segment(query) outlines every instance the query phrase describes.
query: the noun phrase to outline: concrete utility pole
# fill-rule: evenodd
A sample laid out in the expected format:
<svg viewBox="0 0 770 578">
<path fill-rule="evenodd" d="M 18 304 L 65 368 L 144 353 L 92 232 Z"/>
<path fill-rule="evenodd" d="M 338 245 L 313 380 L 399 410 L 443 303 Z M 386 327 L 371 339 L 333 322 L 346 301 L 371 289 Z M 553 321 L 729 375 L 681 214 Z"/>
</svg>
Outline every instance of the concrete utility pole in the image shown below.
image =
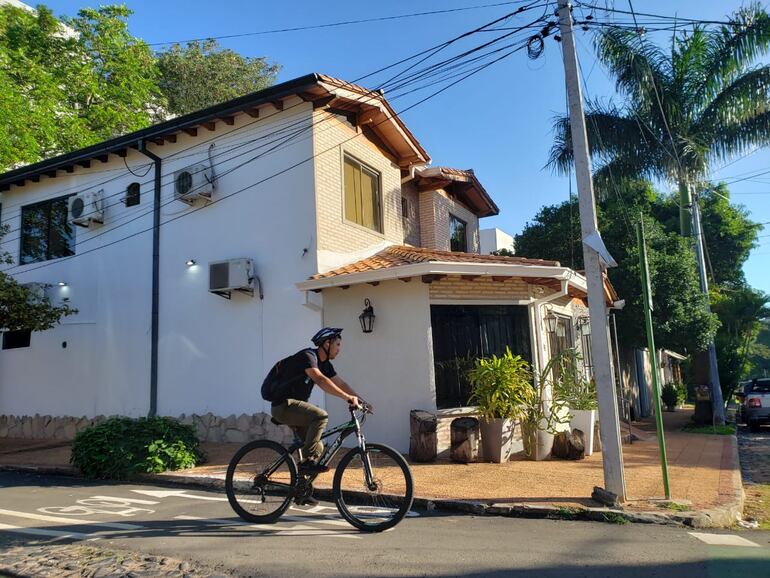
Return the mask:
<svg viewBox="0 0 770 578">
<path fill-rule="evenodd" d="M 699 195 L 695 194 L 692 198 L 692 226 L 695 239 L 696 254 L 701 290 L 706 300 L 707 307 L 710 312 L 710 303 L 707 274 L 703 248 L 704 243 L 699 202 Z M 713 338 L 709 343 L 708 349 L 709 371 L 709 378 L 712 396 L 712 410 L 714 423 L 722 426 L 725 422 L 725 412 L 717 361 L 715 345 Z"/>
<path fill-rule="evenodd" d="M 600 254 L 597 249 L 598 229 L 582 97 L 578 74 L 578 63 L 573 32 L 571 10 L 568 0 L 559 0 L 559 16 L 563 53 L 578 196 L 585 271 L 587 282 L 594 372 L 597 389 L 605 489 L 624 501 L 626 497 L 623 463 L 616 394 L 613 382 L 607 312 Z"/>
</svg>

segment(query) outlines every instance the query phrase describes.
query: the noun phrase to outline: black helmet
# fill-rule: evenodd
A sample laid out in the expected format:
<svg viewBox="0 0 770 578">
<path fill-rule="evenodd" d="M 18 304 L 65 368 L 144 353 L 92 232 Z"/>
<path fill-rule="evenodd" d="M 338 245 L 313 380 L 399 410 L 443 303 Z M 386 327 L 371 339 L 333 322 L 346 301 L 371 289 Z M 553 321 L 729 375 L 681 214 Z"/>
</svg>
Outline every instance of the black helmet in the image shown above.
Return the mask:
<svg viewBox="0 0 770 578">
<path fill-rule="evenodd" d="M 311 339 L 312 343 L 317 347 L 323 344 L 327 340 L 336 338 L 341 336 L 343 329 L 341 328 L 324 327 L 315 334 Z"/>
</svg>

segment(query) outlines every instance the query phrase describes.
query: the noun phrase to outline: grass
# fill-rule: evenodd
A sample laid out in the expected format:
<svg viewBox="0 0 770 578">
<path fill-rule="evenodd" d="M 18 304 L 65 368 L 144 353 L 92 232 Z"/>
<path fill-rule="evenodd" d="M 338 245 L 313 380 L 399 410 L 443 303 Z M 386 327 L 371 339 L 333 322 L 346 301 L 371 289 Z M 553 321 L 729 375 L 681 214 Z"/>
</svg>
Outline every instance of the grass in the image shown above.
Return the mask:
<svg viewBox="0 0 770 578">
<path fill-rule="evenodd" d="M 679 512 L 690 511 L 691 507 L 685 504 L 674 502 L 667 502 L 659 505 L 659 507 Z"/>
<path fill-rule="evenodd" d="M 614 512 L 607 512 L 603 514 L 604 521 L 609 523 L 621 525 L 630 523 L 628 519 L 621 515 Z"/>
<path fill-rule="evenodd" d="M 760 525 L 758 529 L 765 530 L 770 530 L 770 484 L 744 484 L 745 496 L 744 519 L 753 519 L 758 521 Z"/>
<path fill-rule="evenodd" d="M 730 424 L 718 426 L 688 424 L 682 428 L 682 431 L 688 433 L 702 434 L 719 435 L 736 435 L 736 429 L 735 425 Z"/>
</svg>

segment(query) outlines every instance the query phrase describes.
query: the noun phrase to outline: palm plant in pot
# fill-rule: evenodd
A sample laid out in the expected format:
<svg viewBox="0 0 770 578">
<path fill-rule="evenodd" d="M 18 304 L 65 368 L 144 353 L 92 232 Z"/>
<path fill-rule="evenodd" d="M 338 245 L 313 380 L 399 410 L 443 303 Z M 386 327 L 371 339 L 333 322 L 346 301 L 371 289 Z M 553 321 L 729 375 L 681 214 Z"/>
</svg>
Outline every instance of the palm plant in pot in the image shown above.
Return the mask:
<svg viewBox="0 0 770 578">
<path fill-rule="evenodd" d="M 531 402 L 534 392 L 531 384 L 532 376 L 528 362 L 506 348 L 506 352 L 502 356 L 493 355 L 489 357 L 477 359 L 473 368 L 468 371 L 467 376 L 472 388 L 469 402 L 477 406 L 480 417 L 483 454 L 485 460 L 500 463 L 507 460 L 510 455 L 515 420 L 522 419 L 524 410 Z"/>
<path fill-rule="evenodd" d="M 558 398 L 569 407 L 570 423 L 570 430 L 578 429 L 583 432 L 585 444 L 585 456 L 593 454 L 594 438 L 594 429 L 597 416 L 598 404 L 595 381 L 587 379 L 582 370 L 583 357 L 577 349 L 573 348 L 562 352 L 551 360 L 553 380 L 554 396 Z"/>
</svg>

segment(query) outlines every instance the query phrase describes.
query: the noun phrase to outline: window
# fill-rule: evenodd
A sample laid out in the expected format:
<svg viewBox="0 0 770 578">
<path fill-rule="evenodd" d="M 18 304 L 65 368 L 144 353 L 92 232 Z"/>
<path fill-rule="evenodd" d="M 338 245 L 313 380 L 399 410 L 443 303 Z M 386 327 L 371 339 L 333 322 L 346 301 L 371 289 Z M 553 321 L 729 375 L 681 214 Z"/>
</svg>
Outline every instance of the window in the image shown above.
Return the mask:
<svg viewBox="0 0 770 578">
<path fill-rule="evenodd" d="M 450 213 L 449 222 L 450 250 L 454 252 L 467 252 L 467 238 L 466 233 L 467 223 L 456 217 Z"/>
<path fill-rule="evenodd" d="M 126 193 L 125 201 L 126 207 L 136 206 L 140 204 L 140 185 L 137 181 L 128 185 Z"/>
<path fill-rule="evenodd" d="M 22 207 L 22 212 L 20 264 L 25 264 L 66 257 L 74 254 L 74 229 L 68 222 L 68 197 L 62 197 L 57 199 L 50 200 Z"/>
<path fill-rule="evenodd" d="M 550 348 L 551 356 L 555 357 L 568 350 L 574 347 L 574 343 L 572 329 L 571 318 L 559 315 L 557 315 L 556 331 L 550 334 Z M 553 377 L 555 381 L 560 378 L 560 370 L 557 364 L 553 368 Z"/>
<path fill-rule="evenodd" d="M 2 342 L 2 349 L 4 350 L 29 347 L 31 339 L 31 330 L 17 330 L 15 331 L 8 331 L 3 333 Z"/>
<path fill-rule="evenodd" d="M 353 222 L 376 231 L 382 232 L 381 204 L 380 199 L 380 177 L 378 173 L 366 167 L 349 157 L 345 157 L 344 164 L 344 210 L 346 219 Z"/>
<path fill-rule="evenodd" d="M 406 197 L 402 197 L 401 201 L 402 211 L 402 220 L 405 227 L 407 226 L 408 220 L 410 216 L 409 211 L 410 208 L 409 201 Z"/>
</svg>

